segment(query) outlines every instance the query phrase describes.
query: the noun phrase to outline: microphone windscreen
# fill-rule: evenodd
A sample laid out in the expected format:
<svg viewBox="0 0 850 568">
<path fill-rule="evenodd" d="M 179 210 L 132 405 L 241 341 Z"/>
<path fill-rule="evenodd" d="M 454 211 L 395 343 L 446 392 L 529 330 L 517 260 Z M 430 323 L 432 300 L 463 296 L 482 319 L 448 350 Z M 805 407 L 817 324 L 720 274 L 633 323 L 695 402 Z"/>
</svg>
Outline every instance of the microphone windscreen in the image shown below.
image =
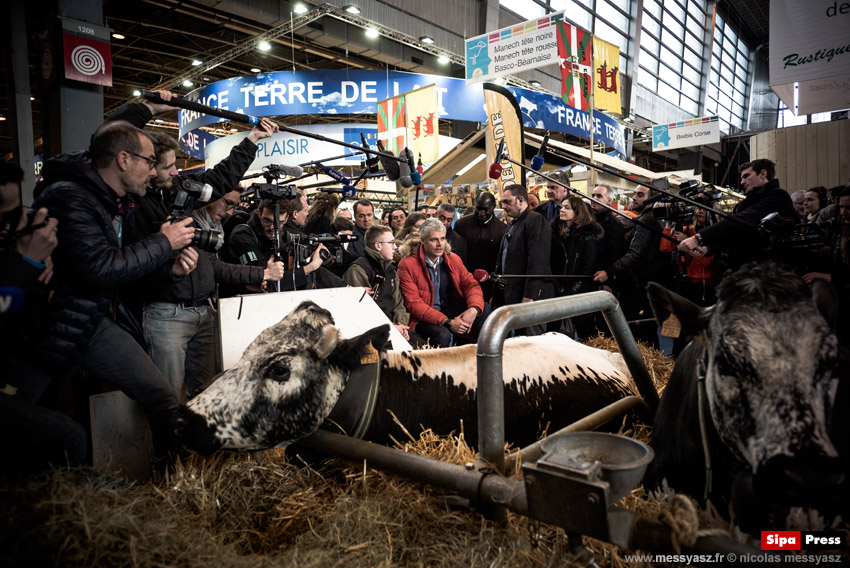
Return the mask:
<svg viewBox="0 0 850 568">
<path fill-rule="evenodd" d="M 412 170 L 410 175 L 412 182 L 413 186 L 417 186 L 421 185 L 422 181 L 421 173 L 416 170 Z"/>
<path fill-rule="evenodd" d="M 499 179 L 501 175 L 503 168 L 500 164 L 496 163 L 492 163 L 489 169 L 489 175 L 488 173 L 490 179 Z"/>
<path fill-rule="evenodd" d="M 405 159 L 398 163 L 399 173 L 399 180 L 403 188 L 408 188 L 414 185 L 411 176 L 410 166 L 407 160 Z M 400 154 L 400 158 L 406 158 L 404 153 L 406 150 Z"/>
<path fill-rule="evenodd" d="M 21 288 L 13 286 L 4 286 L 0 288 L 0 314 L 10 314 L 19 310 L 24 305 L 24 295 Z"/>
<path fill-rule="evenodd" d="M 474 278 L 477 282 L 482 283 L 486 283 L 489 279 L 489 274 L 486 270 L 482 269 L 475 269 L 473 273 Z"/>
<path fill-rule="evenodd" d="M 344 185 L 342 189 L 343 198 L 355 197 L 356 193 L 356 189 L 354 186 L 350 185 Z"/>
<path fill-rule="evenodd" d="M 393 159 L 381 157 L 380 160 L 381 165 L 385 172 L 389 181 L 395 181 L 399 179 L 400 175 L 400 169 L 401 163 Z"/>
<path fill-rule="evenodd" d="M 543 157 L 535 155 L 531 161 L 531 169 L 534 171 L 539 171 L 542 167 L 545 161 Z"/>
</svg>

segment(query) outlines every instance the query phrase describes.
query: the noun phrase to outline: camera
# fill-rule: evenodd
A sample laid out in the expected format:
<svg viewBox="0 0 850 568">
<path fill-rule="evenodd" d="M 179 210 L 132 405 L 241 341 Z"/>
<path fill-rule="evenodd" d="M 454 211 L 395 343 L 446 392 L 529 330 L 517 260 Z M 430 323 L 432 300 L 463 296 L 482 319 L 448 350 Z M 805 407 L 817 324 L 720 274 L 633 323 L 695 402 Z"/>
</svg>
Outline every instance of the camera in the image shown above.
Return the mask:
<svg viewBox="0 0 850 568">
<path fill-rule="evenodd" d="M 242 197 L 253 196 L 260 199 L 270 199 L 274 200 L 293 199 L 298 196 L 296 186 L 292 185 L 277 185 L 269 183 L 253 183 L 250 187 L 250 189 L 242 194 Z"/>
<path fill-rule="evenodd" d="M 175 192 L 170 217 L 170 222 L 175 223 L 185 219 L 192 209 L 194 200 L 208 202 L 212 195 L 212 187 L 208 184 L 203 184 L 196 181 L 175 176 L 172 181 L 172 187 Z M 222 234 L 216 230 L 194 228 L 194 235 L 190 245 L 208 252 L 216 252 Z"/>
<path fill-rule="evenodd" d="M 665 196 L 653 205 L 653 212 L 655 220 L 668 220 L 680 226 L 692 225 L 697 206 L 684 202 L 673 196 Z M 707 207 L 711 207 L 722 198 L 723 194 L 721 190 L 708 185 L 703 185 L 695 180 L 688 180 L 688 182 L 683 182 L 680 187 L 684 189 L 679 192 L 679 197 L 684 197 Z"/>
<path fill-rule="evenodd" d="M 296 266 L 300 267 L 309 263 L 315 251 L 320 244 L 324 244 L 329 252 L 321 251 L 320 253 L 323 263 L 333 256 L 333 260 L 327 265 L 332 266 L 341 266 L 343 263 L 343 249 L 342 244 L 355 241 L 360 237 L 353 235 L 304 235 L 289 233 L 290 242 L 289 243 L 291 251 L 295 260 Z"/>
<path fill-rule="evenodd" d="M 770 237 L 770 247 L 774 249 L 788 248 L 792 249 L 805 250 L 823 247 L 825 240 L 825 236 L 833 224 L 833 221 L 803 223 L 795 224 L 792 219 L 780 217 L 778 213 L 774 212 L 764 217 L 760 222 L 758 228 L 759 233 Z"/>
</svg>

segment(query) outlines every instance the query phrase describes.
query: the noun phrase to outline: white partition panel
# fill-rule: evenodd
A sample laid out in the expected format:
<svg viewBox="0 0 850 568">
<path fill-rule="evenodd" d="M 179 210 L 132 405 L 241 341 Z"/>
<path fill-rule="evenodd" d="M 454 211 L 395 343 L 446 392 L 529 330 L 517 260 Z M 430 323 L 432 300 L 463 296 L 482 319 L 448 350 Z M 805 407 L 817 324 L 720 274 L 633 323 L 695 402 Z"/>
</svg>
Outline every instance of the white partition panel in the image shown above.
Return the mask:
<svg viewBox="0 0 850 568">
<path fill-rule="evenodd" d="M 222 299 L 219 304 L 220 335 L 222 354 L 222 369 L 229 369 L 240 359 L 246 347 L 266 328 L 278 322 L 302 302 L 309 300 L 330 311 L 338 328 L 345 337 L 352 337 L 378 326 L 391 323 L 368 294 L 364 296 L 364 288 L 347 287 L 339 288 L 248 295 Z M 411 350 L 411 346 L 395 328 L 391 326 L 390 339 L 394 350 Z"/>
</svg>

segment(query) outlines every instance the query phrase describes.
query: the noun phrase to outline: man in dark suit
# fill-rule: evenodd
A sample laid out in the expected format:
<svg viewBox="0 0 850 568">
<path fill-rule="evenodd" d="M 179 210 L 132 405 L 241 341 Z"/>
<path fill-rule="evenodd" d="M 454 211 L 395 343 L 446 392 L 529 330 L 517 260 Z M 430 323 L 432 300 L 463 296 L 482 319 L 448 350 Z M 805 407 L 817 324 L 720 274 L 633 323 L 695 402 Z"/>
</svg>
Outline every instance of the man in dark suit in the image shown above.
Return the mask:
<svg viewBox="0 0 850 568">
<path fill-rule="evenodd" d="M 560 171 L 553 171 L 546 175 L 564 185 L 547 180 L 547 201 L 543 202 L 536 208 L 536 212 L 544 216 L 547 222 L 551 221 L 559 218 L 560 204 L 567 195 L 568 178 L 566 172 Z"/>
<path fill-rule="evenodd" d="M 509 184 L 502 191 L 501 205 L 507 215 L 513 219 L 509 225 L 501 243 L 496 270 L 497 274 L 527 275 L 539 275 L 525 278 L 505 278 L 503 288 L 497 285 L 492 302 L 494 308 L 504 305 L 529 302 L 544 299 L 551 296 L 551 286 L 542 275 L 547 275 L 550 271 L 551 228 L 543 216 L 529 209 L 527 202 L 527 191 L 525 187 L 515 184 Z M 539 335 L 545 331 L 545 323 L 518 330 L 517 333 L 527 335 Z"/>
<path fill-rule="evenodd" d="M 476 199 L 475 210 L 474 214 L 463 216 L 455 222 L 454 231 L 466 240 L 468 262 L 467 269 L 473 272 L 477 269 L 483 269 L 489 272 L 497 265 L 499 249 L 502 239 L 507 227 L 494 213 L 497 203 L 495 198 L 490 192 L 483 192 Z M 485 301 L 489 301 L 493 294 L 493 283 L 489 281 L 482 284 L 482 289 Z"/>
</svg>

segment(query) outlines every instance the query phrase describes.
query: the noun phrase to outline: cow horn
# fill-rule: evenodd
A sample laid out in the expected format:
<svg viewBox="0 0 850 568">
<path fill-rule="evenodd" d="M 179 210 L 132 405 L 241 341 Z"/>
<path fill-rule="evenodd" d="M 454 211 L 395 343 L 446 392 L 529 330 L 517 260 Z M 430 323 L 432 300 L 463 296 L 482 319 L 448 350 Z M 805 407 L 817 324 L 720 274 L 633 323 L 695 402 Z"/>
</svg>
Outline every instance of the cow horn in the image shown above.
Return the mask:
<svg viewBox="0 0 850 568">
<path fill-rule="evenodd" d="M 335 349 L 339 336 L 339 331 L 331 324 L 327 324 L 322 327 L 319 339 L 311 346 L 311 350 L 319 359 L 324 359 Z"/>
</svg>

